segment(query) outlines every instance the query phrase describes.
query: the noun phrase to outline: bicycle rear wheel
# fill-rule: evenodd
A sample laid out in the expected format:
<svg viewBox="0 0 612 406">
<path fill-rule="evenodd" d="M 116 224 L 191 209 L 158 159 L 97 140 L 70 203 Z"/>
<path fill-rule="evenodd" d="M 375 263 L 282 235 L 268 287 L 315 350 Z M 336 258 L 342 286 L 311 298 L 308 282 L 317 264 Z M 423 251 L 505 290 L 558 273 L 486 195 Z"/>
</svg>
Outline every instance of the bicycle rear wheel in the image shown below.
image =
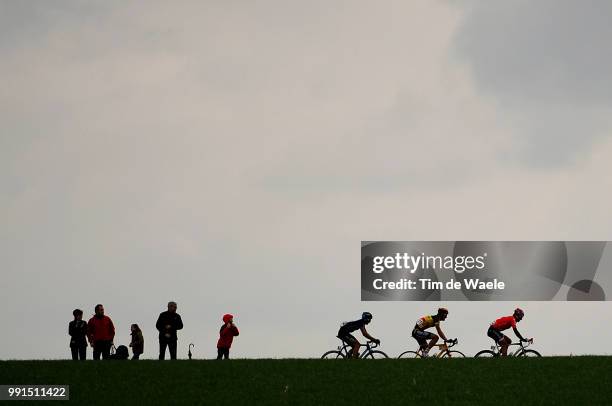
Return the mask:
<svg viewBox="0 0 612 406">
<path fill-rule="evenodd" d="M 418 353 L 414 351 L 405 351 L 398 356 L 398 360 L 399 359 L 421 358 L 421 355 Z"/>
<path fill-rule="evenodd" d="M 340 351 L 334 350 L 326 352 L 322 355 L 321 359 L 341 359 L 345 358 L 344 353 L 343 355 Z"/>
<path fill-rule="evenodd" d="M 387 354 L 381 351 L 377 350 L 371 350 L 368 355 L 366 355 L 365 359 L 384 359 L 388 358 Z"/>
<path fill-rule="evenodd" d="M 490 350 L 485 350 L 478 352 L 475 356 L 475 358 L 481 357 L 479 358 L 493 357 L 497 357 L 497 354 Z"/>
<path fill-rule="evenodd" d="M 528 349 L 529 350 L 524 350 L 516 356 L 523 357 L 541 357 L 541 354 L 538 352 L 534 350 Z"/>
<path fill-rule="evenodd" d="M 442 358 L 464 358 L 465 356 L 462 352 L 454 350 L 452 351 L 446 351 L 442 356 Z"/>
</svg>

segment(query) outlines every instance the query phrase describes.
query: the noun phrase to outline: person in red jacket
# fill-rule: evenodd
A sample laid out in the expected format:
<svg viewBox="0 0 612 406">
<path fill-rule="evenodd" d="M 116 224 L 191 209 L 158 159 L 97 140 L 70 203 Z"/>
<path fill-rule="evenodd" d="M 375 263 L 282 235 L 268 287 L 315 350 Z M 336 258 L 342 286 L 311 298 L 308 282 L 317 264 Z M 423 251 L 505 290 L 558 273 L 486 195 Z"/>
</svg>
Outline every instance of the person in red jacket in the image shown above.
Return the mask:
<svg viewBox="0 0 612 406">
<path fill-rule="evenodd" d="M 233 341 L 234 337 L 239 335 L 239 331 L 237 327 L 233 324 L 233 315 L 229 314 L 225 314 L 222 319 L 224 324 L 220 327 L 220 337 L 217 343 L 217 347 L 218 353 L 217 360 L 221 360 L 222 358 L 229 359 L 229 351 Z"/>
<path fill-rule="evenodd" d="M 104 309 L 103 305 L 99 304 L 95 306 L 95 315 L 89 320 L 87 328 L 89 342 L 93 349 L 93 360 L 99 360 L 101 355 L 103 359 L 108 359 L 110 355 L 110 351 L 115 335 L 115 328 L 111 319 L 104 314 Z"/>
</svg>

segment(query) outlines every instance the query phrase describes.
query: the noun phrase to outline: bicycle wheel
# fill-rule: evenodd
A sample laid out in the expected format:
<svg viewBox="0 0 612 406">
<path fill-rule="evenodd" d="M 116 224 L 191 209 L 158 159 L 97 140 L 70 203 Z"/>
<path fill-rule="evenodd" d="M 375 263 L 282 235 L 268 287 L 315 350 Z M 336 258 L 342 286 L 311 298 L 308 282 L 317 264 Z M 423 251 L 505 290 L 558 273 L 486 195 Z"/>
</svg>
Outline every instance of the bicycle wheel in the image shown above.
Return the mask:
<svg viewBox="0 0 612 406">
<path fill-rule="evenodd" d="M 388 358 L 387 354 L 381 351 L 377 350 L 373 350 L 369 352 L 370 353 L 363 358 L 367 359 L 384 359 Z"/>
<path fill-rule="evenodd" d="M 475 358 L 480 357 L 480 358 L 493 357 L 497 357 L 498 355 L 492 351 L 490 350 L 482 350 L 475 355 Z"/>
<path fill-rule="evenodd" d="M 345 358 L 344 353 L 343 355 L 340 351 L 334 350 L 332 350 L 327 352 L 322 355 L 321 359 L 341 359 Z"/>
<path fill-rule="evenodd" d="M 418 353 L 414 351 L 405 351 L 398 356 L 398 360 L 399 359 L 421 358 L 421 355 Z"/>
<path fill-rule="evenodd" d="M 464 358 L 465 356 L 462 352 L 454 350 L 452 351 L 446 351 L 442 356 L 442 358 Z"/>
<path fill-rule="evenodd" d="M 523 357 L 541 357 L 541 354 L 534 350 L 528 349 L 529 350 L 524 350 L 516 356 Z"/>
</svg>

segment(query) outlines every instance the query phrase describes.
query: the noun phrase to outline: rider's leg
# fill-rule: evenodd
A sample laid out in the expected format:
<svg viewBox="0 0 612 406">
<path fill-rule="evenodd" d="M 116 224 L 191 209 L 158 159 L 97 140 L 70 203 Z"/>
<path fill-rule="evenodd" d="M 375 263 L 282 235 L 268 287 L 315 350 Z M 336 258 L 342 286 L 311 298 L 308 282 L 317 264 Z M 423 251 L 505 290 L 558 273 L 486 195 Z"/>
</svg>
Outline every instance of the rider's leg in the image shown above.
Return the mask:
<svg viewBox="0 0 612 406">
<path fill-rule="evenodd" d="M 428 345 L 426 339 L 424 343 L 420 345 L 420 349 L 423 354 L 427 354 L 428 350 Z"/>
<path fill-rule="evenodd" d="M 429 344 L 426 351 L 429 352 L 436 344 L 439 338 L 436 334 L 432 334 L 431 339 L 429 342 Z"/>
<path fill-rule="evenodd" d="M 355 342 L 353 345 L 352 352 L 352 358 L 358 358 L 359 356 L 360 347 L 360 343 L 359 342 Z"/>
<path fill-rule="evenodd" d="M 511 339 L 508 337 L 504 335 L 504 336 L 499 342 L 501 348 L 500 351 L 502 356 L 507 356 L 507 354 L 508 348 L 511 343 Z"/>
<path fill-rule="evenodd" d="M 420 337 L 418 331 L 414 330 L 413 329 L 412 336 L 415 339 L 419 345 L 419 348 L 420 352 L 425 353 L 427 348 L 427 340 L 423 339 L 425 338 Z"/>
</svg>

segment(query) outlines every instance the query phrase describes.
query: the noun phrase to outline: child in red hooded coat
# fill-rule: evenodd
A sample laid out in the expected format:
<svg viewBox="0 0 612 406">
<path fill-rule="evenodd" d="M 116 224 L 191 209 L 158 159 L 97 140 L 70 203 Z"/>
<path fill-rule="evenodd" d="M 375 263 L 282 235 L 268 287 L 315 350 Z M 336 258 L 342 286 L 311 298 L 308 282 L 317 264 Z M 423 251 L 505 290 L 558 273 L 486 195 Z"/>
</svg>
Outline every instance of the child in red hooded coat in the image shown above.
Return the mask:
<svg viewBox="0 0 612 406">
<path fill-rule="evenodd" d="M 224 324 L 220 327 L 220 337 L 218 341 L 217 346 L 218 354 L 217 359 L 221 360 L 222 358 L 229 359 L 229 351 L 233 341 L 234 337 L 239 335 L 239 331 L 237 327 L 233 324 L 233 315 L 229 314 L 225 314 L 222 319 Z"/>
</svg>

